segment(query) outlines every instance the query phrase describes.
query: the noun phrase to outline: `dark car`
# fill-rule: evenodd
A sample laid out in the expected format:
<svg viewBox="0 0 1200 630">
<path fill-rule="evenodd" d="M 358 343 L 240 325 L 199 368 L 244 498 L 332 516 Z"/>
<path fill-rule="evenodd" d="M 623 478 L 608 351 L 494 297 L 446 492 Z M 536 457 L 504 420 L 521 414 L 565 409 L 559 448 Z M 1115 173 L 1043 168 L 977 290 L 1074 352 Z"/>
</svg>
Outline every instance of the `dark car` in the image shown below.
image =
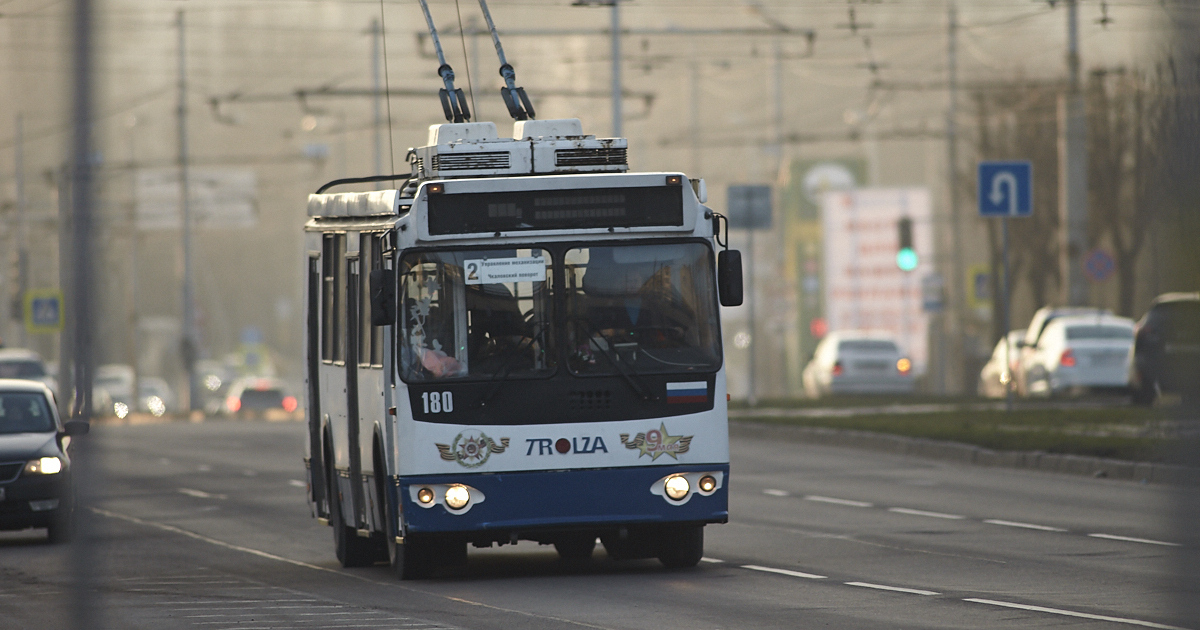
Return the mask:
<svg viewBox="0 0 1200 630">
<path fill-rule="evenodd" d="M 288 392 L 282 381 L 273 378 L 259 377 L 246 377 L 234 382 L 230 387 L 224 408 L 228 415 L 240 418 L 291 419 L 298 410 L 298 400 Z"/>
<path fill-rule="evenodd" d="M 1176 393 L 1188 398 L 1200 397 L 1200 306 L 1200 292 L 1194 293 L 1167 293 L 1155 298 L 1147 312 L 1137 324 L 1130 382 L 1134 403 L 1151 404 L 1161 393 Z"/>
<path fill-rule="evenodd" d="M 42 382 L 0 378 L 0 530 L 19 530 L 31 528 L 47 528 L 50 542 L 62 542 L 70 538 L 73 503 L 68 447 L 71 436 L 86 433 L 89 426 L 86 422 L 73 421 L 63 424 L 59 418 L 51 391 Z"/>
</svg>

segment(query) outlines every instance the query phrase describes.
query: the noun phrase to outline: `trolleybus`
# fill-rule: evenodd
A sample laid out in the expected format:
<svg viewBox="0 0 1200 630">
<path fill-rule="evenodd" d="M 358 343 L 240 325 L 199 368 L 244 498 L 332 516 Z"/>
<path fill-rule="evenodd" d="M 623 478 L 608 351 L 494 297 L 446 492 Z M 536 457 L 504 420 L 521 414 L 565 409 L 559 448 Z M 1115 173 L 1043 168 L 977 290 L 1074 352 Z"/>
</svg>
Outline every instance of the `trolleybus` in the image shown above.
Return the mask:
<svg viewBox="0 0 1200 630">
<path fill-rule="evenodd" d="M 388 561 L 401 579 L 423 577 L 441 566 L 465 561 L 468 548 L 532 541 L 553 545 L 564 559 L 589 559 L 598 539 L 613 559 L 657 558 L 668 567 L 692 567 L 702 558 L 704 525 L 727 522 L 729 469 L 726 382 L 718 304 L 741 304 L 740 256 L 720 243 L 721 216 L 705 206 L 705 184 L 677 172 L 629 173 L 625 140 L 586 136 L 578 119 L 532 120 L 527 116 L 514 124 L 512 138 L 501 137 L 491 122 L 453 122 L 430 127 L 428 145 L 409 152 L 412 172 L 391 189 L 362 192 L 323 190 L 309 197 L 306 230 L 307 272 L 307 467 L 311 506 L 320 521 L 332 526 L 337 558 L 347 568 Z"/>
</svg>

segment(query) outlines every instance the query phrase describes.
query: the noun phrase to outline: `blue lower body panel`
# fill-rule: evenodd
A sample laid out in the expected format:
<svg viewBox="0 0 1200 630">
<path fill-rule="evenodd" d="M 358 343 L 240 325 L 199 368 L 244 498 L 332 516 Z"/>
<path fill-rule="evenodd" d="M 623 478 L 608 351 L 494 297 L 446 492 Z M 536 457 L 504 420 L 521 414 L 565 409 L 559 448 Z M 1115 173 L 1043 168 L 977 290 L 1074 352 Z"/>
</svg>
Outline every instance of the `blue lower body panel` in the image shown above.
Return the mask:
<svg viewBox="0 0 1200 630">
<path fill-rule="evenodd" d="M 726 522 L 728 517 L 728 464 L 706 465 L 446 475 L 401 477 L 391 488 L 403 512 L 407 533 L 510 531 L 559 528 L 564 529 L 643 524 Z M 659 481 L 672 473 L 721 473 L 722 484 L 708 497 L 695 491 L 683 504 L 673 504 L 650 490 Z M 484 500 L 457 514 L 439 502 L 430 507 L 422 507 L 415 502 L 411 489 L 439 484 L 463 484 L 482 492 Z"/>
</svg>

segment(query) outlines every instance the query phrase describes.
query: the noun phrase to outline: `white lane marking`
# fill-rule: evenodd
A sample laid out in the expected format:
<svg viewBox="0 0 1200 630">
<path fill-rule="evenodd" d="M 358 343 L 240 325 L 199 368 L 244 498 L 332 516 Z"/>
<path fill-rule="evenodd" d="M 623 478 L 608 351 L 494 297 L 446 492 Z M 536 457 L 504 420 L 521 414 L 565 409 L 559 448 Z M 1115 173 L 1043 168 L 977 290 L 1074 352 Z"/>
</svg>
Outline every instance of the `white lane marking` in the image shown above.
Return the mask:
<svg viewBox="0 0 1200 630">
<path fill-rule="evenodd" d="M 214 499 L 223 500 L 227 499 L 227 496 L 223 494 L 215 494 L 206 492 L 199 490 L 187 488 L 178 488 L 177 491 L 182 494 L 198 498 Z"/>
<path fill-rule="evenodd" d="M 1037 606 L 977 598 L 968 598 L 963 601 L 1045 613 L 1097 620 L 1114 622 L 1166 630 L 1187 630 L 1179 627 L 1161 624 L 1147 621 L 1101 615 Z"/>
<path fill-rule="evenodd" d="M 1098 533 L 1091 533 L 1087 536 L 1096 538 L 1139 543 L 1156 545 L 1177 547 L 1182 545 L 1178 543 L 1131 537 Z"/>
<path fill-rule="evenodd" d="M 288 482 L 290 486 L 302 488 L 307 488 L 307 484 L 305 481 L 297 480 L 292 479 Z"/>
<path fill-rule="evenodd" d="M 226 542 L 171 525 L 150 521 L 92 506 L 91 511 L 104 516 L 140 525 L 174 533 L 216 546 L 320 572 L 324 572 L 375 585 L 381 585 L 426 595 L 428 592 L 396 583 L 392 581 L 382 582 L 365 577 L 288 558 L 267 552 Z M 445 595 L 433 595 L 447 600 L 491 610 L 513 614 L 536 619 L 555 621 L 564 624 L 600 630 L 610 630 L 605 627 L 578 621 L 501 607 L 471 600 Z M 269 587 L 243 587 L 239 590 L 265 589 Z"/>
<path fill-rule="evenodd" d="M 909 515 L 929 517 L 952 520 L 961 520 L 966 518 L 965 516 L 953 514 L 941 513 L 898 507 L 894 507 L 887 510 L 891 512 Z"/>
<path fill-rule="evenodd" d="M 202 472 L 211 472 L 212 468 L 210 465 L 204 464 L 202 464 L 197 466 L 197 471 Z"/>
<path fill-rule="evenodd" d="M 776 489 L 764 489 L 763 492 L 764 494 L 777 497 L 786 497 L 790 495 L 790 493 L 784 490 Z"/>
<path fill-rule="evenodd" d="M 815 495 L 806 495 L 804 499 L 811 501 L 821 502 L 847 506 L 867 508 L 873 507 L 873 503 Z"/>
<path fill-rule="evenodd" d="M 751 570 L 774 573 L 808 579 L 826 579 L 827 576 L 805 573 L 801 572 L 756 565 L 743 565 L 742 568 Z"/>
<path fill-rule="evenodd" d="M 995 519 L 989 519 L 982 521 L 985 523 L 1004 526 L 1021 528 L 1052 532 L 1065 532 L 1068 530 L 1059 528 L 1041 525 Z"/>
<path fill-rule="evenodd" d="M 701 559 L 702 562 L 718 564 L 716 563 L 724 563 L 725 561 L 719 559 L 703 557 Z"/>
<path fill-rule="evenodd" d="M 929 596 L 941 595 L 939 592 L 925 590 L 891 586 L 862 582 L 846 582 L 847 585 L 882 590 Z"/>
</svg>

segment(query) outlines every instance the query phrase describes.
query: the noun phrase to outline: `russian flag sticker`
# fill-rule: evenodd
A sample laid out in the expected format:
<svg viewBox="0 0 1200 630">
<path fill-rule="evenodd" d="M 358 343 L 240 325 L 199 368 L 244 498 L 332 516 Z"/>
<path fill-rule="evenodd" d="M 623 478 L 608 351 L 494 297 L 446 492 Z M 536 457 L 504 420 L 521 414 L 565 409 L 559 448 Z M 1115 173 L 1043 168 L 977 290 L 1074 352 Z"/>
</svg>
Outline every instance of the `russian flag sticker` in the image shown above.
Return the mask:
<svg viewBox="0 0 1200 630">
<path fill-rule="evenodd" d="M 696 382 L 683 382 L 667 383 L 667 402 L 670 404 L 681 403 L 705 403 L 708 399 L 708 384 L 705 380 Z"/>
</svg>

